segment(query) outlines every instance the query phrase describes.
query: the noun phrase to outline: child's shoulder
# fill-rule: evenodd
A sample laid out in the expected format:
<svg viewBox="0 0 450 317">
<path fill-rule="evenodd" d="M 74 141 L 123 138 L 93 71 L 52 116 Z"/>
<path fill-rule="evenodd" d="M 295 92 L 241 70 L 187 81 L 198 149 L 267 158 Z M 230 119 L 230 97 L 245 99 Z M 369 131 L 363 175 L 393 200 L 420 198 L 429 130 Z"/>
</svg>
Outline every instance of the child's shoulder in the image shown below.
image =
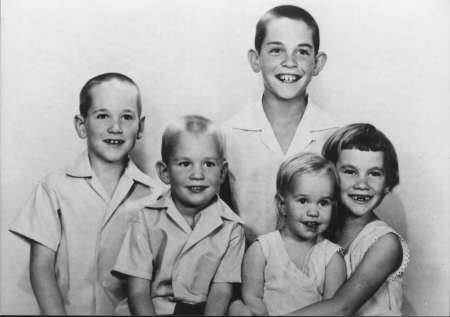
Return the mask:
<svg viewBox="0 0 450 317">
<path fill-rule="evenodd" d="M 241 109 L 234 115 L 224 123 L 222 127 L 226 129 L 228 128 L 249 129 L 256 129 L 259 127 L 257 119 L 257 108 L 260 106 L 261 102 L 256 102 L 245 106 Z"/>
<path fill-rule="evenodd" d="M 388 224 L 383 221 L 379 220 L 375 220 L 367 224 L 356 238 L 352 245 L 364 245 L 368 248 L 376 242 L 382 237 L 390 233 L 394 236 L 398 237 L 399 240 L 404 242 L 403 238 L 392 228 Z"/>
<path fill-rule="evenodd" d="M 339 254 L 343 257 L 345 252 L 343 248 L 340 246 L 321 236 L 318 236 L 317 239 L 316 243 L 312 252 L 325 257 L 325 263 L 328 264 L 333 256 L 337 253 Z"/>
<path fill-rule="evenodd" d="M 217 207 L 217 210 L 219 214 L 223 221 L 228 221 L 242 225 L 246 223 L 227 205 L 221 198 L 217 196 L 217 200 L 215 203 Z"/>
<path fill-rule="evenodd" d="M 409 250 L 407 245 L 403 238 L 392 228 L 387 224 L 380 220 L 376 220 L 367 224 L 356 238 L 349 248 L 348 255 L 352 258 L 354 263 L 359 263 L 368 251 L 370 249 L 377 243 L 377 247 L 372 251 L 378 250 L 384 252 L 395 250 L 398 250 L 398 258 L 400 258 L 402 263 L 397 271 L 391 275 L 390 279 L 394 279 L 402 273 L 406 267 L 409 260 Z"/>
</svg>

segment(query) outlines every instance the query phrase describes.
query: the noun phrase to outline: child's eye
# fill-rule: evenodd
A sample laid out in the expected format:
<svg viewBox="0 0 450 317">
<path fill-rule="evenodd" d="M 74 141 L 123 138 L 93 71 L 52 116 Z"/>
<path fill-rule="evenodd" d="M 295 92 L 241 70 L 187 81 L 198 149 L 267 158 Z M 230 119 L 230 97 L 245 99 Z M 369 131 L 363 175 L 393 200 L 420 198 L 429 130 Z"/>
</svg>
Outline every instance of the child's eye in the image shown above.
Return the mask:
<svg viewBox="0 0 450 317">
<path fill-rule="evenodd" d="M 302 204 L 306 204 L 307 203 L 307 199 L 303 198 L 300 198 L 298 201 Z"/>
<path fill-rule="evenodd" d="M 131 120 L 134 118 L 130 115 L 125 115 L 124 114 L 123 119 L 127 120 Z"/>
<path fill-rule="evenodd" d="M 298 50 L 298 53 L 301 55 L 305 55 L 309 56 L 309 51 L 303 49 L 299 49 L 301 50 Z"/>
<path fill-rule="evenodd" d="M 282 52 L 283 51 L 279 48 L 274 48 L 270 50 L 269 53 L 276 53 L 277 54 Z"/>
<path fill-rule="evenodd" d="M 325 207 L 331 204 L 329 203 L 331 202 L 324 200 L 322 201 L 320 201 L 319 204 L 320 206 Z"/>
<path fill-rule="evenodd" d="M 191 165 L 190 164 L 189 162 L 180 162 L 179 165 L 183 167 L 187 167 Z"/>
<path fill-rule="evenodd" d="M 105 114 L 99 114 L 97 117 L 97 119 L 106 119 L 108 116 Z"/>
<path fill-rule="evenodd" d="M 370 175 L 375 177 L 379 177 L 383 175 L 379 172 L 374 172 L 376 171 L 372 172 L 371 171 Z"/>
<path fill-rule="evenodd" d="M 206 162 L 205 165 L 207 167 L 213 167 L 216 165 L 212 162 Z"/>
<path fill-rule="evenodd" d="M 350 175 L 354 175 L 357 173 L 353 170 L 344 170 L 344 173 Z"/>
</svg>

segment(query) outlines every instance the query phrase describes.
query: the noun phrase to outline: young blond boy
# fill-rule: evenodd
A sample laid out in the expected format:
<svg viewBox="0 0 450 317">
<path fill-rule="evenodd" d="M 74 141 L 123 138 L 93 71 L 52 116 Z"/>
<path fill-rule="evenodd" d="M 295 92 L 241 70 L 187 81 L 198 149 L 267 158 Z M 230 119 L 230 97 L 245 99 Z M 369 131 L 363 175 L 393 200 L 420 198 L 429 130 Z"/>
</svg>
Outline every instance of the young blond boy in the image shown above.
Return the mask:
<svg viewBox="0 0 450 317">
<path fill-rule="evenodd" d="M 141 116 L 141 105 L 139 89 L 131 79 L 123 75 L 115 73 L 107 73 L 90 79 L 80 92 L 80 115 L 75 116 L 75 128 L 80 138 L 87 139 L 87 150 L 78 157 L 67 169 L 54 171 L 37 184 L 28 200 L 10 229 L 14 233 L 26 238 L 31 243 L 30 274 L 31 284 L 42 314 L 47 315 L 51 314 L 102 315 L 114 313 L 115 307 L 125 296 L 125 291 L 122 283 L 110 275 L 129 223 L 143 206 L 156 198 L 158 192 L 154 181 L 135 166 L 128 156 L 137 139 L 141 139 L 145 118 Z"/>
<path fill-rule="evenodd" d="M 244 220 L 247 243 L 251 243 L 258 236 L 275 230 L 276 222 L 276 208 L 273 201 L 277 169 L 284 159 L 302 151 L 310 151 L 320 153 L 327 138 L 340 124 L 326 112 L 315 105 L 309 100 L 306 90 L 313 76 L 317 76 L 325 65 L 327 57 L 325 53 L 319 51 L 319 29 L 313 17 L 306 11 L 296 6 L 284 5 L 272 9 L 263 16 L 257 24 L 254 49 L 249 50 L 248 59 L 254 72 L 261 71 L 264 82 L 264 92 L 258 101 L 244 108 L 224 124 L 226 135 L 226 157 L 229 164 L 228 175 L 229 181 L 224 183 L 221 195 Z"/>
<path fill-rule="evenodd" d="M 223 315 L 227 312 L 232 293 L 232 283 L 241 283 L 241 264 L 244 251 L 245 241 L 241 219 L 218 197 L 217 192 L 226 175 L 227 163 L 224 159 L 223 137 L 218 127 L 206 118 L 199 116 L 187 116 L 168 127 L 163 134 L 162 149 L 162 161 L 157 162 L 156 167 L 160 179 L 166 184 L 170 184 L 171 188 L 161 199 L 143 209 L 130 227 L 124 242 L 114 270 L 127 278 L 128 292 L 128 304 L 132 314 L 141 315 Z"/>
</svg>

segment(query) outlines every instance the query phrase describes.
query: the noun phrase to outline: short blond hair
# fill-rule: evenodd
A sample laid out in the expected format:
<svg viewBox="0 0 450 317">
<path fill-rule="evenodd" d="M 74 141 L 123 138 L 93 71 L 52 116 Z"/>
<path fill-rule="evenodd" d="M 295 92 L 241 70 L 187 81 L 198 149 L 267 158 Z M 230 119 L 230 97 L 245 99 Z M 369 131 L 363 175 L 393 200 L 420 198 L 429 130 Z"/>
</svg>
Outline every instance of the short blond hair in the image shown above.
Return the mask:
<svg viewBox="0 0 450 317">
<path fill-rule="evenodd" d="M 180 137 L 181 133 L 186 132 L 195 136 L 206 134 L 211 134 L 214 138 L 219 156 L 224 161 L 225 150 L 224 149 L 224 136 L 219 126 L 207 118 L 200 115 L 187 115 L 178 119 L 169 125 L 165 130 L 162 137 L 162 142 L 161 151 L 162 161 L 167 164 L 168 163 Z"/>
</svg>

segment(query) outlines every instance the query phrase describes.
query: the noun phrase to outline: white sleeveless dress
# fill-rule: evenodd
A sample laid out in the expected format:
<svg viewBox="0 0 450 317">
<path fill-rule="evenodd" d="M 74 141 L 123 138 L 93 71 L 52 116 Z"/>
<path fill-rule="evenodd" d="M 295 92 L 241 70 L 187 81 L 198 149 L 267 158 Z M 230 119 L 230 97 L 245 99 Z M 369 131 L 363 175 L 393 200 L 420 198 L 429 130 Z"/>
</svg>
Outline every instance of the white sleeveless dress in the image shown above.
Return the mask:
<svg viewBox="0 0 450 317">
<path fill-rule="evenodd" d="M 366 316 L 384 315 L 387 316 L 402 316 L 401 309 L 403 296 L 402 285 L 402 274 L 406 267 L 409 260 L 409 251 L 407 245 L 401 236 L 391 228 L 383 221 L 377 220 L 367 224 L 351 244 L 347 253 L 344 258 L 347 266 L 347 278 L 349 278 L 356 270 L 368 249 L 381 237 L 388 233 L 394 233 L 399 239 L 401 243 L 403 251 L 403 257 L 402 262 L 398 270 L 389 276 L 388 278 L 379 289 L 358 311 L 355 315 Z"/>
<path fill-rule="evenodd" d="M 334 255 L 338 252 L 343 256 L 343 249 L 339 246 L 320 236 L 317 237 L 316 243 L 310 250 L 304 260 L 302 267 L 298 268 L 291 260 L 286 250 L 279 231 L 278 230 L 261 236 L 257 239 L 262 247 L 264 256 L 267 262 L 264 272 L 264 295 L 263 300 L 270 316 L 286 314 L 322 300 L 323 289 L 325 278 L 326 267 Z"/>
</svg>

